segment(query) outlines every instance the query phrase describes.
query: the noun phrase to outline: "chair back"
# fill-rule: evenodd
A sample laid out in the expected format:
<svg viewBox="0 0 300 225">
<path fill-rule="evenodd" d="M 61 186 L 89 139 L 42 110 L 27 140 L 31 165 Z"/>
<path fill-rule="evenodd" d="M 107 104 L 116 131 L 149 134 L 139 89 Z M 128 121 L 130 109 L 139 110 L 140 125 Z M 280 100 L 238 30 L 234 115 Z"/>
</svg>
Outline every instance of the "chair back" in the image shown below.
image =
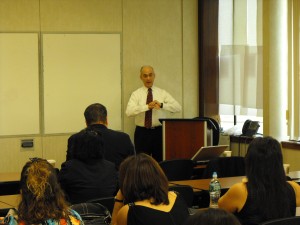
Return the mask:
<svg viewBox="0 0 300 225">
<path fill-rule="evenodd" d="M 193 188 L 191 186 L 187 185 L 174 185 L 169 187 L 169 190 L 177 192 L 185 201 L 187 205 L 189 208 L 193 206 L 194 196 Z"/>
<path fill-rule="evenodd" d="M 99 203 L 107 208 L 110 212 L 112 214 L 113 209 L 114 205 L 114 197 L 102 197 L 104 198 L 100 198 L 92 199 L 86 202 L 91 203 Z"/>
<path fill-rule="evenodd" d="M 0 196 L 5 195 L 12 195 L 19 194 L 20 192 L 20 181 L 3 181 L 5 182 L 0 182 Z"/>
<path fill-rule="evenodd" d="M 85 225 L 103 225 L 110 224 L 111 222 L 111 214 L 107 208 L 103 205 L 99 203 L 92 203 L 89 202 L 85 203 L 79 203 L 72 205 L 71 204 L 71 208 L 77 212 L 81 217 Z"/>
<path fill-rule="evenodd" d="M 210 160 L 207 165 L 203 173 L 202 177 L 203 179 L 207 179 L 212 177 L 213 172 L 217 172 L 219 178 L 224 177 L 245 176 L 245 162 L 244 157 L 238 156 L 233 156 L 231 157 L 220 157 Z"/>
<path fill-rule="evenodd" d="M 292 217 L 276 219 L 264 222 L 259 225 L 299 225 L 300 223 L 300 216 L 294 216 Z"/>
<path fill-rule="evenodd" d="M 162 161 L 159 163 L 162 169 L 166 175 L 169 181 L 190 180 L 193 174 L 194 162 L 190 159 L 174 159 L 172 160 L 166 160 Z"/>
</svg>

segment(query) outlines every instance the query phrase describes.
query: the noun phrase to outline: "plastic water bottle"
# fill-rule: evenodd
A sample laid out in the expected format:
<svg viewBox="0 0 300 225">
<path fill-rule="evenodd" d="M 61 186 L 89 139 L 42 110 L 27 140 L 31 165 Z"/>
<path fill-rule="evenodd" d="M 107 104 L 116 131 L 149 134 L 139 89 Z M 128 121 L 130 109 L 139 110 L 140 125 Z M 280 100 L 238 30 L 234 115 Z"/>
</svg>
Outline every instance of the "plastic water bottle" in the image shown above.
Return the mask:
<svg viewBox="0 0 300 225">
<path fill-rule="evenodd" d="M 221 186 L 217 176 L 217 173 L 215 172 L 213 172 L 212 179 L 209 186 L 210 202 L 210 208 L 218 208 L 218 201 L 220 197 L 221 191 Z"/>
</svg>

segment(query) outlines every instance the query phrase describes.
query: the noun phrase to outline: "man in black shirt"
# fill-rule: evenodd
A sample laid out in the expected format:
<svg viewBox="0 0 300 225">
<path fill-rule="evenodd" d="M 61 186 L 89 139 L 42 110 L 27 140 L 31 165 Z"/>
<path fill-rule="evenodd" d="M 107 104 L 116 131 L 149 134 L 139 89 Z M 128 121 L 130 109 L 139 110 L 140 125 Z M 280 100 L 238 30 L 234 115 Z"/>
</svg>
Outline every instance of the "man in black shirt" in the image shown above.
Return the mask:
<svg viewBox="0 0 300 225">
<path fill-rule="evenodd" d="M 84 115 L 86 122 L 87 128 L 82 131 L 87 129 L 96 131 L 100 135 L 103 137 L 105 151 L 104 154 L 104 158 L 109 161 L 115 163 L 117 170 L 121 162 L 127 157 L 136 153 L 133 145 L 130 139 L 129 135 L 123 132 L 117 131 L 112 130 L 107 127 L 107 112 L 106 107 L 99 103 L 95 103 L 88 106 L 85 111 Z M 66 160 L 70 160 L 70 159 L 74 158 L 72 150 L 75 141 L 81 131 L 73 135 L 68 139 L 68 146 Z"/>
</svg>

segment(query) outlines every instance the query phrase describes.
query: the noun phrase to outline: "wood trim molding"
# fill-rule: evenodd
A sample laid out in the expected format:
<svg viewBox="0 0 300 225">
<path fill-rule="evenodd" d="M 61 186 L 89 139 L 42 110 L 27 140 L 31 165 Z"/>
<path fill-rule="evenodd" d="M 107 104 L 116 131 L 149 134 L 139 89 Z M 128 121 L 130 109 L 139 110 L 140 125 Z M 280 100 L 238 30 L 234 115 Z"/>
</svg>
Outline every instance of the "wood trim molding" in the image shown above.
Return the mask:
<svg viewBox="0 0 300 225">
<path fill-rule="evenodd" d="M 283 141 L 281 142 L 282 148 L 288 149 L 291 149 L 300 150 L 300 142 L 292 141 Z"/>
</svg>

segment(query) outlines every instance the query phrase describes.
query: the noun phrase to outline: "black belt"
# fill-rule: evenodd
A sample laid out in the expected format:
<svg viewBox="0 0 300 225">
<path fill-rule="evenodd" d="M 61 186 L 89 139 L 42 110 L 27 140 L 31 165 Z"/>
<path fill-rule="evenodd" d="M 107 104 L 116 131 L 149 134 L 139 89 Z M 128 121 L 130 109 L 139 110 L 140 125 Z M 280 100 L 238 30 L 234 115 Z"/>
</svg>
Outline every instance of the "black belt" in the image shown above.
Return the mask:
<svg viewBox="0 0 300 225">
<path fill-rule="evenodd" d="M 157 126 L 148 128 L 139 126 L 136 126 L 140 129 L 152 130 L 162 128 L 162 126 Z"/>
</svg>

